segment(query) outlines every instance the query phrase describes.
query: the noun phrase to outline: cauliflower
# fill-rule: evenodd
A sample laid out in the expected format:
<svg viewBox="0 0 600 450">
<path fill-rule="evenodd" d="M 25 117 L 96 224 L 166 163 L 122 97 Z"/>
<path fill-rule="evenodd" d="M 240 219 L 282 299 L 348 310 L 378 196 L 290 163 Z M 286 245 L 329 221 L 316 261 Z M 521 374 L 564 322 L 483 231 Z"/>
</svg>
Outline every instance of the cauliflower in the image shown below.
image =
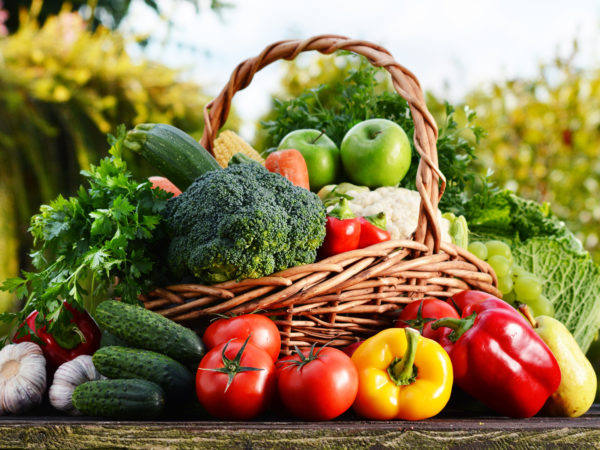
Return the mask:
<svg viewBox="0 0 600 450">
<path fill-rule="evenodd" d="M 350 209 L 356 216 L 367 216 L 377 214 L 382 211 L 386 214 L 387 228 L 391 235 L 392 239 L 405 239 L 410 237 L 417 227 L 419 208 L 421 199 L 420 194 L 416 191 L 395 187 L 381 187 L 374 190 L 349 190 L 344 193 L 353 198 L 349 202 Z M 441 228 L 443 241 L 452 242 L 449 232 L 449 221 L 443 217 L 438 209 L 438 222 Z"/>
</svg>

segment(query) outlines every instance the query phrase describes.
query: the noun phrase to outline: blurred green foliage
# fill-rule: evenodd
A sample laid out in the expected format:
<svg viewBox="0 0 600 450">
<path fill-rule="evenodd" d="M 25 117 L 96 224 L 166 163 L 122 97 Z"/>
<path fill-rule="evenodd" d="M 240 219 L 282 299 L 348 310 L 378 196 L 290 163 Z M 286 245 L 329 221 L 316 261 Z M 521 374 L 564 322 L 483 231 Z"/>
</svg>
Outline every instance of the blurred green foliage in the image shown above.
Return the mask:
<svg viewBox="0 0 600 450">
<path fill-rule="evenodd" d="M 477 164 L 480 169 L 493 168 L 494 172 L 492 179 L 501 186 L 515 191 L 521 196 L 539 201 L 549 202 L 554 213 L 564 220 L 591 253 L 596 261 L 600 261 L 599 229 L 600 213 L 600 199 L 597 194 L 600 186 L 600 69 L 582 70 L 573 63 L 578 52 L 575 44 L 572 54 L 566 58 L 557 58 L 540 66 L 538 76 L 498 82 L 487 88 L 471 92 L 464 100 L 475 109 L 481 126 L 488 132 L 487 138 L 483 140 Z"/>
<path fill-rule="evenodd" d="M 4 8 L 8 13 L 6 25 L 10 33 L 15 32 L 19 29 L 20 19 L 19 11 L 34 8 L 39 8 L 37 15 L 38 22 L 42 24 L 50 17 L 54 16 L 67 9 L 74 12 L 79 12 L 86 18 L 92 29 L 96 29 L 100 25 L 115 30 L 120 24 L 127 14 L 131 6 L 135 2 L 143 3 L 156 12 L 156 14 L 164 17 L 164 12 L 159 5 L 159 0 L 42 0 L 4 0 Z M 219 0 L 211 0 L 210 8 L 217 11 L 224 7 L 230 5 Z M 186 1 L 193 4 L 198 12 L 200 8 L 199 0 L 174 0 L 178 1 Z"/>
<path fill-rule="evenodd" d="M 27 16 L 16 33 L 0 39 L 0 280 L 16 275 L 18 268 L 29 268 L 29 260 L 25 252 L 32 246 L 27 230 L 30 217 L 39 210 L 40 204 L 48 202 L 59 194 L 71 195 L 82 181 L 78 173 L 107 154 L 106 133 L 113 132 L 120 123 L 130 127 L 143 122 L 160 122 L 172 124 L 199 138 L 203 128 L 203 106 L 209 100 L 197 84 L 183 81 L 180 72 L 146 60 L 134 61 L 128 54 L 124 37 L 101 26 L 91 33 L 79 14 L 65 11 L 56 16 L 51 17 L 40 27 L 33 14 Z M 153 174 L 151 168 L 134 155 L 128 155 L 127 163 L 139 178 Z M 0 298 L 0 311 L 7 308 L 12 299 Z M 227 127 L 236 129 L 238 121 L 234 113 Z"/>
<path fill-rule="evenodd" d="M 598 228 L 600 217 L 600 198 L 596 195 L 600 185 L 600 70 L 580 70 L 574 63 L 576 47 L 569 58 L 558 58 L 541 66 L 538 75 L 532 78 L 502 81 L 483 89 L 475 90 L 466 95 L 463 105 L 456 105 L 455 119 L 461 128 L 467 124 L 469 111 L 474 110 L 477 115 L 474 123 L 487 132 L 478 145 L 472 168 L 483 176 L 493 171 L 489 179 L 500 187 L 507 187 L 523 197 L 542 202 L 549 202 L 554 213 L 565 221 L 596 260 L 600 261 L 600 232 Z M 313 56 L 309 59 L 300 59 L 287 63 L 280 90 L 275 97 L 286 99 L 298 96 L 305 87 L 313 88 L 322 83 L 339 83 L 346 77 L 349 70 L 358 66 L 357 58 Z M 429 109 L 438 122 L 443 123 L 445 103 L 428 91 L 426 98 Z M 274 144 L 267 140 L 266 132 L 258 127 L 255 147 L 262 150 Z M 262 120 L 271 120 L 276 110 L 275 106 Z M 382 81 L 382 89 L 389 89 L 389 79 L 384 77 Z M 473 133 L 464 133 L 464 139 L 474 139 Z"/>
</svg>

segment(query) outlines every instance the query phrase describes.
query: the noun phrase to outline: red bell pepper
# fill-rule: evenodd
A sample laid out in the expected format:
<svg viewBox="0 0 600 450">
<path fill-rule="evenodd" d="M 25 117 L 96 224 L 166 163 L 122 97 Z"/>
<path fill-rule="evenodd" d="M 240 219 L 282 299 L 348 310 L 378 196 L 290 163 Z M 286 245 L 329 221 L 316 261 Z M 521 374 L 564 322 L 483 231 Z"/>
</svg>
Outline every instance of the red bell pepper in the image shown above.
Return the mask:
<svg viewBox="0 0 600 450">
<path fill-rule="evenodd" d="M 29 330 L 21 336 L 19 331 L 13 340 L 15 343 L 27 341 L 40 343 L 44 355 L 46 359 L 49 373 L 53 373 L 60 365 L 84 354 L 92 355 L 100 346 L 101 332 L 94 320 L 85 310 L 80 311 L 66 301 L 62 304 L 71 316 L 68 326 L 52 334 L 47 331 L 47 325 L 38 328 L 36 321 L 38 314 L 37 310 L 28 315 L 24 322 L 34 334 L 33 338 Z"/>
<path fill-rule="evenodd" d="M 319 250 L 319 256 L 322 258 L 356 249 L 358 248 L 361 230 L 361 224 L 358 218 L 352 213 L 349 207 L 347 199 L 342 198 L 338 204 L 328 213 L 326 224 L 326 234 L 322 245 Z"/>
<path fill-rule="evenodd" d="M 484 292 L 476 290 L 464 290 L 453 295 L 445 301 L 453 307 L 461 314 L 465 307 L 471 304 L 478 303 L 493 298 L 498 298 L 491 294 Z"/>
<path fill-rule="evenodd" d="M 363 248 L 382 242 L 386 241 L 391 239 L 391 234 L 386 229 L 386 217 L 384 212 L 380 212 L 379 214 L 362 217 L 358 217 L 361 224 L 361 228 L 358 248 Z"/>
<path fill-rule="evenodd" d="M 466 392 L 501 414 L 513 417 L 531 417 L 539 411 L 551 394 L 557 390 L 561 379 L 561 373 L 558 363 L 549 348 L 520 314 L 514 309 L 501 306 L 504 302 L 496 298 L 491 298 L 480 302 L 465 305 L 460 319 L 444 318 L 433 323 L 431 328 L 448 327 L 454 330 L 449 336 L 451 343 L 447 349 L 453 365 L 455 383 Z"/>
</svg>

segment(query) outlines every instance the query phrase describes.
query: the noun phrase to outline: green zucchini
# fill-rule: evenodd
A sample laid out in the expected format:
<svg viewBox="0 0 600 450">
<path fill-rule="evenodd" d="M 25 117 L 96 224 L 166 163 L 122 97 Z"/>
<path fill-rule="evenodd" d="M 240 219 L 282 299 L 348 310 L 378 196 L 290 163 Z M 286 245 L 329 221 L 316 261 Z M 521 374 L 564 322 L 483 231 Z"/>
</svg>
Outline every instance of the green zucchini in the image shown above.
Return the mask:
<svg viewBox="0 0 600 450">
<path fill-rule="evenodd" d="M 173 126 L 165 124 L 140 124 L 128 132 L 123 145 L 130 150 L 138 152 L 157 170 L 183 191 L 193 183 L 195 179 L 207 172 L 213 170 L 222 169 L 213 156 L 192 137 L 183 131 Z"/>
<path fill-rule="evenodd" d="M 129 346 L 149 350 L 166 355 L 184 364 L 198 364 L 205 352 L 205 348 L 199 336 L 193 331 L 159 314 L 139 306 L 128 304 L 113 300 L 105 300 L 96 309 L 95 318 L 100 328 L 108 331 L 123 341 Z"/>
<path fill-rule="evenodd" d="M 139 419 L 152 419 L 157 417 L 162 413 L 164 405 L 164 394 L 162 388 L 155 383 L 140 379 L 106 379 L 86 382 L 76 387 L 72 396 L 73 406 L 85 415 L 128 420 Z"/>
<path fill-rule="evenodd" d="M 116 346 L 102 347 L 94 353 L 92 360 L 95 367 L 100 373 L 108 378 L 138 378 L 154 382 L 162 387 L 168 400 L 182 400 L 194 394 L 194 378 L 191 372 L 182 364 L 167 356 L 153 351 Z"/>
</svg>

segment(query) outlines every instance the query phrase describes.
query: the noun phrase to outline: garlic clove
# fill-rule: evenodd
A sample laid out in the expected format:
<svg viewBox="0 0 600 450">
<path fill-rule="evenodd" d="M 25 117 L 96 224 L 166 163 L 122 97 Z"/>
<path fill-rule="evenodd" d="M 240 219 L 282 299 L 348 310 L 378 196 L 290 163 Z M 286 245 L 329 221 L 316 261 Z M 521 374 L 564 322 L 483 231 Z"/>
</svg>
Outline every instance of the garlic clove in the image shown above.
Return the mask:
<svg viewBox="0 0 600 450">
<path fill-rule="evenodd" d="M 57 409 L 74 415 L 81 414 L 72 404 L 72 396 L 73 392 L 77 386 L 88 381 L 92 381 L 106 378 L 95 369 L 90 355 L 81 355 L 74 359 L 61 365 L 54 374 L 54 380 L 49 392 L 49 399 L 51 404 Z"/>
</svg>

